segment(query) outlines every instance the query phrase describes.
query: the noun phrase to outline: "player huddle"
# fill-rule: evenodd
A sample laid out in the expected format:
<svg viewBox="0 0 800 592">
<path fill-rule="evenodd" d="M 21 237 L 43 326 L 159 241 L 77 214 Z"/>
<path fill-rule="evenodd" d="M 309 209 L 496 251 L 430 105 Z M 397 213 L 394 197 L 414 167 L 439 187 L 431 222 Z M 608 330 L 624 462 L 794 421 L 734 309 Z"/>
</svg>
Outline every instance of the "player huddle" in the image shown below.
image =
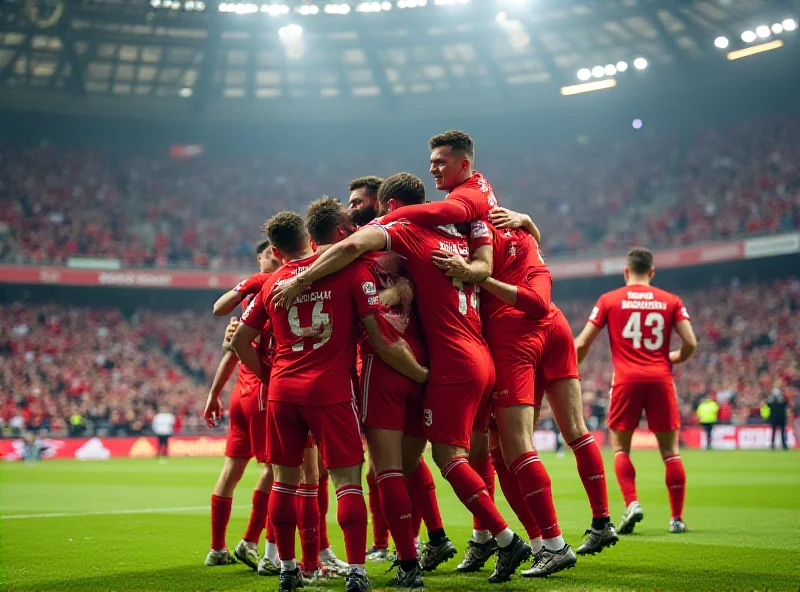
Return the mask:
<svg viewBox="0 0 800 592">
<path fill-rule="evenodd" d="M 427 204 L 423 181 L 408 173 L 358 179 L 351 183 L 350 210 L 329 197 L 310 204 L 305 219 L 293 212 L 279 212 L 264 224 L 268 244 L 258 246 L 260 271 L 215 303 L 215 314 L 228 314 L 241 302 L 246 311 L 228 326 L 222 359 L 209 396 L 205 419 L 212 425 L 221 414 L 220 392 L 240 359 L 241 364 L 230 406 L 231 427 L 223 470 L 212 497 L 212 542 L 206 565 L 226 564 L 238 558 L 263 574 L 279 573 L 279 591 L 291 591 L 319 575 L 344 575 L 347 592 L 366 591 L 367 509 L 361 485 L 365 441 L 378 505 L 396 546 L 394 588 L 423 590 L 422 576 L 453 557 L 457 551 L 445 532 L 436 499 L 434 481 L 422 455 L 429 442 L 435 464 L 473 518 L 473 535 L 457 572 L 477 571 L 496 554 L 491 583 L 505 583 L 531 556 L 534 562 L 521 575 L 541 578 L 576 565 L 576 555 L 561 535 L 547 472 L 533 445 L 534 429 L 544 394 L 573 453 L 592 509 L 592 523 L 577 554 L 596 554 L 619 540 L 609 516 L 605 473 L 600 452 L 583 419 L 578 364 L 603 326 L 608 325 L 616 371 L 609 414 L 616 471 L 628 505 L 619 531 L 629 533 L 642 517 L 628 452 L 643 408 L 664 456 L 673 515 L 670 531 L 683 532 L 682 509 L 686 477 L 677 451 L 677 408 L 669 364 L 683 362 L 694 352 L 694 338 L 685 309 L 676 297 L 648 285 L 654 271 L 648 251 L 632 250 L 626 270 L 627 287 L 601 297 L 576 345 L 564 314 L 551 301 L 551 276 L 538 247 L 539 231 L 529 217 L 499 207 L 490 184 L 474 167 L 474 142 L 465 132 L 451 131 L 430 138 L 430 171 L 446 200 Z M 231 556 L 224 542 L 233 491 L 250 457 L 267 464 L 255 490 L 249 528 Z M 332 554 L 325 529 L 329 478 L 336 489 L 338 521 L 344 536 L 347 563 Z M 510 529 L 494 503 L 495 473 L 503 493 L 526 530 L 527 541 Z M 685 342 L 680 351 L 668 351 L 673 326 Z M 425 522 L 429 540 L 418 553 L 420 522 Z M 259 560 L 258 541 L 267 527 L 265 556 Z M 300 530 L 301 562 L 296 561 L 295 538 Z"/>
</svg>

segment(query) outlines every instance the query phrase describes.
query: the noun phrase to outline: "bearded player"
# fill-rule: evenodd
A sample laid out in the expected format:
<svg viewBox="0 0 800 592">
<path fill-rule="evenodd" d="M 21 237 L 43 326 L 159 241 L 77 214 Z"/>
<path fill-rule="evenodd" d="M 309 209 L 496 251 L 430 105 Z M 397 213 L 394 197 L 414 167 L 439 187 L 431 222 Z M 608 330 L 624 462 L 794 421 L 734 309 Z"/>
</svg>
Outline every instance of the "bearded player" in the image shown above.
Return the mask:
<svg viewBox="0 0 800 592">
<path fill-rule="evenodd" d="M 494 387 L 494 369 L 490 354 L 481 333 L 477 296 L 473 287 L 448 278 L 433 265 L 431 257 L 438 249 L 468 254 L 468 240 L 453 227 L 432 229 L 401 221 L 363 228 L 324 253 L 317 262 L 290 283 L 284 284 L 275 296 L 275 303 L 291 301 L 301 292 L 326 276 L 343 268 L 363 254 L 372 251 L 392 250 L 406 258 L 407 271 L 417 287 L 418 310 L 433 372 L 424 396 L 424 420 L 426 437 L 432 444 L 434 460 L 462 502 L 494 536 L 499 548 L 495 571 L 489 579 L 491 583 L 507 582 L 521 563 L 530 556 L 530 547 L 508 527 L 489 495 L 482 479 L 470 466 L 468 460 L 472 427 L 479 407 Z M 380 214 L 403 205 L 423 203 L 425 198 L 423 181 L 407 173 L 400 173 L 384 180 L 379 191 Z"/>
<path fill-rule="evenodd" d="M 350 371 L 356 352 L 356 339 L 352 329 L 360 320 L 381 357 L 401 373 L 419 382 L 427 381 L 428 371 L 417 363 L 403 340 L 389 344 L 384 339 L 376 317 L 380 309 L 371 274 L 362 262 L 318 283 L 315 289 L 292 300 L 288 309 L 277 309 L 272 303 L 271 295 L 276 286 L 285 284 L 316 260 L 303 219 L 293 212 L 281 212 L 268 221 L 266 229 L 276 255 L 285 265 L 271 277 L 242 316 L 242 323 L 232 339 L 232 346 L 246 366 L 263 379 L 265 370 L 250 341 L 268 323 L 272 324 L 277 345 L 270 379 L 267 427 L 267 455 L 275 474 L 269 505 L 270 517 L 275 533 L 281 564 L 280 591 L 288 592 L 302 586 L 302 578 L 295 559 L 295 534 L 297 523 L 295 500 L 308 432 L 314 434 L 323 460 L 337 489 L 339 523 L 343 531 L 350 570 L 346 580 L 346 592 L 363 592 L 369 588 L 364 563 L 366 540 L 366 507 L 361 486 L 362 447 L 360 426 L 351 395 Z"/>
<path fill-rule="evenodd" d="M 628 253 L 624 275 L 626 286 L 601 296 L 592 310 L 587 324 L 576 340 L 578 359 L 583 361 L 599 332 L 607 325 L 614 369 L 608 415 L 611 444 L 615 454 L 615 471 L 626 505 L 619 529 L 620 534 L 630 534 L 643 518 L 643 512 L 636 492 L 634 467 L 630 459 L 631 441 L 644 410 L 649 428 L 655 435 L 666 470 L 666 480 L 671 510 L 670 533 L 683 533 L 687 530 L 683 518 L 686 478 L 678 447 L 680 416 L 672 374 L 672 365 L 685 362 L 695 353 L 697 341 L 687 311 L 679 297 L 651 285 L 655 270 L 651 251 L 637 247 Z M 673 329 L 683 341 L 680 348 L 670 351 L 670 340 Z"/>
</svg>

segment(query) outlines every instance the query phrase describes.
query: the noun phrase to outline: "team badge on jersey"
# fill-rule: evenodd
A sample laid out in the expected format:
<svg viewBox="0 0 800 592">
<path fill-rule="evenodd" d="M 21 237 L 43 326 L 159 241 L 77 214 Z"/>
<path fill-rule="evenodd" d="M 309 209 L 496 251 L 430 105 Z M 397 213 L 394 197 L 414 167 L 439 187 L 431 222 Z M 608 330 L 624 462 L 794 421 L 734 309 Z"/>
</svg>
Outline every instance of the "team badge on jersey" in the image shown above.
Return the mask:
<svg viewBox="0 0 800 592">
<path fill-rule="evenodd" d="M 364 293 L 369 296 L 377 294 L 376 288 L 374 283 L 370 281 L 367 281 L 362 284 L 362 289 Z"/>
</svg>

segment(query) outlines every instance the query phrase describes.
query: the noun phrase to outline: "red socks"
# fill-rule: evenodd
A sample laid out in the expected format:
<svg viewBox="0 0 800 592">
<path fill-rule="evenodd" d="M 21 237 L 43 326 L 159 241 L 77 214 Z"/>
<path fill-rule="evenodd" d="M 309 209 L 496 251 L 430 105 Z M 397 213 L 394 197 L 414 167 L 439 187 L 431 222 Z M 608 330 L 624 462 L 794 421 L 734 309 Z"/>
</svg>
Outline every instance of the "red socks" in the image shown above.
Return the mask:
<svg viewBox="0 0 800 592">
<path fill-rule="evenodd" d="M 669 456 L 663 458 L 666 470 L 666 485 L 668 490 L 672 519 L 682 519 L 682 513 L 684 504 L 685 496 L 686 476 L 680 455 L 678 454 Z"/>
<path fill-rule="evenodd" d="M 517 480 L 505 464 L 501 450 L 499 447 L 491 451 L 492 462 L 494 466 L 502 492 L 513 511 L 522 524 L 528 536 L 531 540 L 541 536 L 537 523 L 527 504 L 526 504 Z"/>
<path fill-rule="evenodd" d="M 381 506 L 380 494 L 376 479 L 374 472 L 370 470 L 367 474 L 367 479 L 369 499 L 369 509 L 372 522 L 373 536 L 373 544 L 375 548 L 384 549 L 388 549 L 389 539 L 389 526 L 383 513 Z"/>
<path fill-rule="evenodd" d="M 626 507 L 633 502 L 638 500 L 636 490 L 635 480 L 636 476 L 636 472 L 628 454 L 622 451 L 615 452 L 615 462 L 614 462 L 616 477 L 620 487 Z"/>
<path fill-rule="evenodd" d="M 415 470 L 406 480 L 408 490 L 413 500 L 414 504 L 418 509 L 427 528 L 428 532 L 436 531 L 442 529 L 443 525 L 435 492 L 435 483 L 431 472 L 423 458 Z"/>
<path fill-rule="evenodd" d="M 418 539 L 420 534 L 421 527 L 422 521 L 422 515 L 420 512 L 418 506 L 414 502 L 409 491 L 410 502 L 411 500 L 412 518 L 412 530 L 414 539 Z"/>
<path fill-rule="evenodd" d="M 398 559 L 403 560 L 413 560 L 417 557 L 414 538 L 411 500 L 401 470 L 389 470 L 376 475 L 377 484 L 380 491 L 380 497 L 383 513 L 388 524 L 397 549 Z"/>
<path fill-rule="evenodd" d="M 318 489 L 318 505 L 320 518 L 318 531 L 319 541 L 319 550 L 329 549 L 331 545 L 328 538 L 327 529 L 327 516 L 329 505 L 329 494 L 328 487 L 329 479 L 327 473 L 324 477 L 320 477 Z"/>
<path fill-rule="evenodd" d="M 551 488 L 551 481 L 535 450 L 522 455 L 513 461 L 509 467 L 510 471 L 515 475 L 523 496 L 537 523 L 544 539 L 554 538 L 561 534 L 553 502 Z"/>
<path fill-rule="evenodd" d="M 301 484 L 297 490 L 296 507 L 301 545 L 301 569 L 305 572 L 311 572 L 317 569 L 319 548 L 319 528 L 320 518 L 318 500 L 318 484 Z"/>
<path fill-rule="evenodd" d="M 470 465 L 475 472 L 481 477 L 491 500 L 494 501 L 495 485 L 495 470 L 489 457 L 485 459 L 470 459 Z M 473 514 L 473 530 L 484 531 L 489 529 L 483 525 Z"/>
<path fill-rule="evenodd" d="M 211 497 L 211 526 L 212 534 L 211 549 L 216 550 L 221 550 L 226 548 L 225 535 L 231 512 L 232 502 L 232 498 L 213 495 Z"/>
<path fill-rule="evenodd" d="M 247 542 L 258 544 L 262 532 L 265 528 L 267 521 L 269 494 L 256 489 L 253 494 L 252 506 L 249 523 L 243 539 Z"/>
<path fill-rule="evenodd" d="M 593 518 L 605 518 L 609 516 L 607 487 L 603 462 L 600 451 L 591 433 L 586 434 L 568 444 L 575 455 L 578 471 L 591 506 Z"/>
<path fill-rule="evenodd" d="M 337 516 L 339 524 L 343 532 L 347 558 L 347 562 L 351 565 L 364 565 L 365 561 L 367 534 L 367 511 L 362 488 L 356 485 L 346 485 L 336 490 L 337 502 Z"/>
<path fill-rule="evenodd" d="M 275 481 L 269 499 L 268 511 L 276 541 L 280 560 L 290 560 L 295 558 L 295 533 L 297 525 L 296 500 L 297 486 L 280 483 Z"/>
<path fill-rule="evenodd" d="M 470 466 L 467 457 L 456 457 L 442 470 L 442 474 L 452 487 L 457 496 L 467 508 L 492 535 L 496 535 L 508 527 L 491 499 L 483 481 L 480 477 Z"/>
</svg>

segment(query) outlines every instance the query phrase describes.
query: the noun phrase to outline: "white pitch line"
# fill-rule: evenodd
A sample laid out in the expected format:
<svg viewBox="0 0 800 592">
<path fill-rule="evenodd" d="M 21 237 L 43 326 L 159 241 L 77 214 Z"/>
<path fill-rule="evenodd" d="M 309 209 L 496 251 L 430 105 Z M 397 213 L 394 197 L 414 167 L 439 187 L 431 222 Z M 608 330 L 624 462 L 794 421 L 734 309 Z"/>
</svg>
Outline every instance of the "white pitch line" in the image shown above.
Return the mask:
<svg viewBox="0 0 800 592">
<path fill-rule="evenodd" d="M 211 510 L 208 504 L 203 506 L 191 506 L 164 508 L 152 508 L 98 511 L 78 512 L 64 512 L 48 513 L 30 514 L 0 515 L 0 520 L 28 519 L 51 518 L 80 517 L 90 516 L 117 515 L 151 514 L 160 513 L 185 512 L 204 510 Z M 243 505 L 234 506 L 232 507 L 237 508 L 247 507 Z"/>
</svg>

